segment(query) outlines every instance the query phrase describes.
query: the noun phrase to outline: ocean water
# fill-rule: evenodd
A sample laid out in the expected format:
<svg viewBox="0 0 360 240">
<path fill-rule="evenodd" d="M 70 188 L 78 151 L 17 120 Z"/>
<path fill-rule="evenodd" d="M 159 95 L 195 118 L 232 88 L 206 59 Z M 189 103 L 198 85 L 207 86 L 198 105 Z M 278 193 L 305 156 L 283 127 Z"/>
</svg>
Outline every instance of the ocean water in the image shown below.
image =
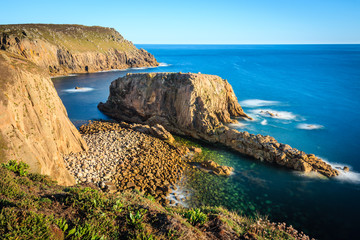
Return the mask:
<svg viewBox="0 0 360 240">
<path fill-rule="evenodd" d="M 246 113 L 254 117 L 255 121 L 243 121 L 231 127 L 257 134 L 270 135 L 282 142 L 309 153 L 313 153 L 337 167 L 350 166 L 350 173 L 343 173 L 335 179 L 324 179 L 315 174 L 305 175 L 253 160 L 228 150 L 198 143 L 204 149 L 204 157 L 235 168 L 235 175 L 225 178 L 199 172 L 190 176 L 189 186 L 194 191 L 189 206 L 197 206 L 202 204 L 221 205 L 236 211 L 253 216 L 259 214 L 273 221 L 284 221 L 315 238 L 322 239 L 355 239 L 359 237 L 358 229 L 360 213 L 360 161 L 358 151 L 360 144 L 360 45 L 137 45 L 152 53 L 162 63 L 160 67 L 143 69 L 132 69 L 54 78 L 53 82 L 68 112 L 70 119 L 78 126 L 90 119 L 109 119 L 95 108 L 100 101 L 106 101 L 109 93 L 108 88 L 113 80 L 130 72 L 198 72 L 217 75 L 229 81 Z M 75 90 L 76 85 L 83 89 Z M 271 118 L 268 112 L 274 114 Z"/>
</svg>

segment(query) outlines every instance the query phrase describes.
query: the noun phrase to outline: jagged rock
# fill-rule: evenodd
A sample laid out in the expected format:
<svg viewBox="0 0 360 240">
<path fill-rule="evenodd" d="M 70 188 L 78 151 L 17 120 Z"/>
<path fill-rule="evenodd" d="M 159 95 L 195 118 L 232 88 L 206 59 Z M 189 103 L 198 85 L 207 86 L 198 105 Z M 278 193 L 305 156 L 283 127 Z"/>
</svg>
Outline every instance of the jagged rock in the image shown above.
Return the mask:
<svg viewBox="0 0 360 240">
<path fill-rule="evenodd" d="M 46 70 L 52 75 L 62 75 L 72 73 L 82 73 L 93 72 L 116 69 L 123 69 L 133 67 L 140 67 L 157 66 L 159 65 L 154 56 L 143 49 L 137 49 L 133 44 L 122 37 L 115 29 L 95 26 L 67 25 L 43 24 L 21 24 L 19 25 L 0 25 L 0 49 L 4 50 L 8 52 L 20 55 Z M 26 35 L 22 34 L 26 31 Z"/>
<path fill-rule="evenodd" d="M 82 139 L 80 135 L 68 118 L 66 110 L 57 94 L 52 82 L 50 78 L 46 72 L 22 57 L 11 54 L 4 51 L 0 51 L 0 161 L 4 162 L 11 159 L 21 160 L 30 165 L 30 171 L 48 175 L 63 185 L 71 185 L 75 184 L 74 178 L 69 173 L 66 168 L 61 154 L 68 154 L 71 152 L 78 152 L 87 149 L 87 145 Z"/>
<path fill-rule="evenodd" d="M 200 148 L 195 147 L 191 146 L 193 147 L 189 147 L 190 150 L 196 153 L 201 153 L 202 151 L 202 149 Z"/>
<path fill-rule="evenodd" d="M 211 160 L 209 160 L 201 163 L 201 166 L 207 169 L 211 170 L 217 175 L 228 176 L 232 173 L 234 169 L 231 167 L 226 166 L 222 166 Z"/>
<path fill-rule="evenodd" d="M 338 176 L 338 171 L 313 154 L 308 155 L 286 144 L 279 143 L 271 136 L 255 135 L 229 128 L 224 124 L 238 122 L 233 118 L 249 118 L 243 111 L 229 83 L 217 76 L 201 74 L 183 73 L 143 73 L 141 74 L 129 74 L 112 82 L 110 86 L 110 94 L 106 103 L 99 103 L 98 108 L 106 114 L 116 119 L 143 124 L 161 124 L 167 130 L 174 133 L 208 141 L 212 143 L 220 143 L 237 151 L 260 160 L 278 164 L 285 167 L 301 171 L 315 171 L 329 177 Z"/>
<path fill-rule="evenodd" d="M 348 168 L 350 167 L 344 166 L 343 169 L 344 172 L 349 172 L 350 169 Z"/>
</svg>

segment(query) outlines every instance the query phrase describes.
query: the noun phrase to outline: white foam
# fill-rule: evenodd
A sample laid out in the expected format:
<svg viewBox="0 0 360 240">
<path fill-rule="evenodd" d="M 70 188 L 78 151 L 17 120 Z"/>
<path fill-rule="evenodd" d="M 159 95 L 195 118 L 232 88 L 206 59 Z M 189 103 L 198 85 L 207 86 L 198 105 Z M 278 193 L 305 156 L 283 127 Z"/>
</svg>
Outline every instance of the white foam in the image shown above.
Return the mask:
<svg viewBox="0 0 360 240">
<path fill-rule="evenodd" d="M 249 125 L 241 122 L 237 122 L 239 123 L 231 123 L 227 125 L 233 128 L 245 128 Z"/>
<path fill-rule="evenodd" d="M 267 125 L 267 120 L 265 118 L 263 121 L 262 120 L 260 124 L 263 125 Z"/>
<path fill-rule="evenodd" d="M 67 75 L 62 75 L 50 77 L 53 78 L 58 78 L 69 77 L 76 76 L 79 74 L 71 74 Z"/>
<path fill-rule="evenodd" d="M 338 175 L 335 179 L 340 181 L 342 182 L 346 182 L 356 184 L 360 184 L 360 173 L 353 171 L 351 166 L 341 163 L 330 163 L 325 160 L 323 161 L 325 161 L 331 165 L 331 166 L 339 171 L 339 177 Z M 343 169 L 344 166 L 347 166 L 349 169 L 348 173 L 347 171 L 346 173 Z"/>
<path fill-rule="evenodd" d="M 127 68 L 125 69 L 114 69 L 106 70 L 98 71 L 98 73 L 114 72 L 123 71 L 125 71 L 129 69 Z"/>
<path fill-rule="evenodd" d="M 318 158 L 320 158 L 325 162 L 329 164 L 335 169 L 339 171 L 339 176 L 335 177 L 336 180 L 343 182 L 355 184 L 360 184 L 360 173 L 356 172 L 352 170 L 353 168 L 347 164 L 334 162 L 336 163 L 329 162 L 327 159 L 320 157 Z M 348 173 L 347 171 L 346 173 L 343 169 L 346 165 L 349 169 Z"/>
<path fill-rule="evenodd" d="M 325 179 L 327 180 L 328 178 L 321 174 L 317 172 L 306 172 L 294 171 L 293 173 L 299 176 L 313 179 Z"/>
<path fill-rule="evenodd" d="M 322 129 L 325 127 L 322 125 L 316 124 L 312 124 L 300 123 L 302 124 L 298 124 L 297 127 L 298 129 L 309 130 L 313 130 Z"/>
<path fill-rule="evenodd" d="M 170 66 L 170 64 L 164 63 L 159 63 L 159 67 L 165 67 Z"/>
<path fill-rule="evenodd" d="M 253 109 L 255 110 L 250 110 L 250 112 L 263 117 L 268 117 L 276 119 L 287 120 L 293 120 L 297 119 L 298 116 L 292 113 L 293 112 L 283 111 L 278 111 L 270 109 Z"/>
<path fill-rule="evenodd" d="M 146 67 L 134 67 L 136 68 L 132 68 L 130 69 L 137 70 L 143 70 L 148 68 Z"/>
<path fill-rule="evenodd" d="M 276 101 L 263 100 L 259 99 L 247 99 L 249 100 L 244 100 L 240 102 L 240 105 L 243 107 L 247 107 L 251 108 L 267 106 L 271 106 L 280 104 L 280 102 Z"/>
<path fill-rule="evenodd" d="M 95 88 L 84 87 L 83 88 L 75 89 L 76 88 L 62 90 L 62 91 L 70 93 L 86 92 L 93 91 L 94 89 Z"/>
</svg>

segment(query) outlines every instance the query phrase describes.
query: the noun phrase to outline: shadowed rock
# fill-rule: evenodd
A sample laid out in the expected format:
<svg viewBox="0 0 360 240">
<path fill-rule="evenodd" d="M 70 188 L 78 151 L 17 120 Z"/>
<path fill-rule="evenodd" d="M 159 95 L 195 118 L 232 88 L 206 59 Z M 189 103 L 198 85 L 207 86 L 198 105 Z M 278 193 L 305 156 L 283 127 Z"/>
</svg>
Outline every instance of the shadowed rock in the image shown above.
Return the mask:
<svg viewBox="0 0 360 240">
<path fill-rule="evenodd" d="M 338 171 L 314 155 L 302 152 L 285 144 L 278 143 L 272 136 L 255 135 L 229 128 L 224 124 L 237 122 L 236 118 L 249 118 L 243 111 L 229 83 L 217 76 L 212 75 L 185 73 L 143 73 L 141 74 L 129 74 L 112 82 L 110 88 L 110 94 L 106 103 L 99 103 L 98 108 L 106 114 L 114 118 L 125 121 L 151 125 L 160 124 L 169 131 L 177 134 L 184 135 L 214 143 L 220 143 L 243 154 L 253 157 L 262 161 L 266 161 L 296 170 L 306 172 L 315 171 L 330 177 L 338 175 Z"/>
</svg>

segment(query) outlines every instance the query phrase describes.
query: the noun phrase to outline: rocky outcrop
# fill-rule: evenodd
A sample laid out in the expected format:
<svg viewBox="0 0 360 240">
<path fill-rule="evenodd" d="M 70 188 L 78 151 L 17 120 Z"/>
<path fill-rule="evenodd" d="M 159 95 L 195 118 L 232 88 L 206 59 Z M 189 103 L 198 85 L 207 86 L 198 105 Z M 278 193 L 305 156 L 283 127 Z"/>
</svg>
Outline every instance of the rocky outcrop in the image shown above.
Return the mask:
<svg viewBox="0 0 360 240">
<path fill-rule="evenodd" d="M 171 133 L 167 131 L 164 127 L 159 124 L 152 126 L 140 124 L 129 124 L 125 122 L 122 122 L 115 124 L 111 122 L 103 121 L 89 121 L 89 124 L 82 125 L 79 129 L 81 134 L 91 134 L 96 133 L 102 131 L 121 131 L 123 127 L 124 128 L 129 129 L 143 133 L 147 134 L 160 139 L 163 140 L 168 143 L 171 144 L 175 142 L 175 140 Z"/>
<path fill-rule="evenodd" d="M 227 176 L 231 175 L 234 169 L 231 167 L 226 166 L 222 166 L 211 160 L 206 161 L 200 163 L 201 167 L 203 167 L 212 171 L 214 174 L 222 176 Z"/>
<path fill-rule="evenodd" d="M 203 135 L 211 134 L 216 128 L 220 127 L 225 123 L 232 123 L 236 122 L 235 118 L 239 117 L 244 118 L 248 117 L 243 111 L 229 83 L 217 76 L 199 74 L 181 73 L 147 73 L 143 74 L 129 74 L 112 82 L 110 88 L 110 95 L 106 104 L 100 103 L 98 107 L 101 111 L 117 119 L 121 119 L 129 122 L 144 123 L 151 125 L 160 124 L 170 131 L 182 135 L 188 135 L 198 139 L 203 137 Z"/>
<path fill-rule="evenodd" d="M 22 57 L 8 53 L 0 50 L 0 161 L 5 162 L 11 159 L 21 160 L 30 165 L 30 171 L 48 175 L 63 185 L 71 185 L 75 183 L 74 179 L 66 169 L 61 154 L 86 150 L 87 146 L 76 129 L 68 119 L 66 110 L 56 92 L 48 73 Z"/>
<path fill-rule="evenodd" d="M 334 169 L 319 158 L 311 154 L 306 154 L 288 145 L 279 143 L 273 138 L 269 136 L 255 135 L 231 129 L 224 124 L 237 122 L 234 118 L 248 118 L 241 108 L 229 83 L 217 76 L 201 74 L 181 73 L 148 73 L 146 74 L 129 74 L 112 82 L 110 88 L 110 95 L 106 103 L 100 103 L 98 106 L 101 111 L 114 118 L 126 121 L 151 125 L 160 124 L 169 131 L 177 134 L 184 135 L 214 143 L 220 143 L 246 155 L 251 156 L 262 161 L 266 161 L 297 170 L 306 172 L 315 171 L 330 177 L 338 175 L 338 171 Z"/>
<path fill-rule="evenodd" d="M 20 55 L 39 66 L 47 69 L 51 75 L 62 75 L 72 73 L 82 73 L 93 72 L 116 69 L 123 69 L 133 67 L 138 67 L 159 66 L 154 56 L 143 49 L 137 49 L 131 42 L 126 40 L 114 29 L 95 26 L 90 27 L 79 25 L 28 24 L 21 25 L 0 25 L 0 49 L 12 53 Z"/>
</svg>

